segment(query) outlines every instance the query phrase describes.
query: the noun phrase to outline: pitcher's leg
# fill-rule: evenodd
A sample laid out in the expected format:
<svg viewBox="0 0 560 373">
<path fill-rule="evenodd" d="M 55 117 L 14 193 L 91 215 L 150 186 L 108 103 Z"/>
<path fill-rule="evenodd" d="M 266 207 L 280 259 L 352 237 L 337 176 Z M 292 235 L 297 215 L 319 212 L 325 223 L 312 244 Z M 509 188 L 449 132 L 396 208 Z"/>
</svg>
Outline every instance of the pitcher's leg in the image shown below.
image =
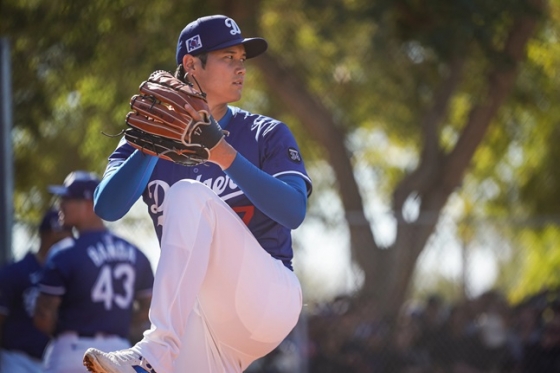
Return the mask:
<svg viewBox="0 0 560 373">
<path fill-rule="evenodd" d="M 200 312 L 199 304 L 197 303 L 191 313 L 187 322 L 187 328 L 188 332 L 184 334 L 181 343 L 182 348 L 174 363 L 174 369 L 172 373 L 197 372 L 203 373 L 205 372 L 220 373 L 229 372 L 226 368 L 229 364 L 224 361 L 224 357 L 218 349 L 216 344 L 205 319 Z"/>
<path fill-rule="evenodd" d="M 274 349 L 284 338 L 296 323 L 291 320 L 292 315 L 299 315 L 301 308 L 301 299 L 299 295 L 299 286 L 296 282 L 293 286 L 295 290 L 292 305 L 288 300 L 279 306 L 276 302 L 261 301 L 262 306 L 261 319 L 266 325 L 261 324 L 254 336 L 259 338 L 252 340 L 246 337 L 251 326 L 245 326 L 236 315 L 230 319 L 227 315 L 234 315 L 239 313 L 226 304 L 221 305 L 223 324 L 215 323 L 213 318 L 204 313 L 203 306 L 198 302 L 190 315 L 187 326 L 187 332 L 183 335 L 181 351 L 175 361 L 174 373 L 179 373 L 191 371 L 205 373 L 240 373 L 250 365 L 253 361 Z M 224 331 L 236 340 L 226 343 L 227 338 L 222 337 Z M 271 315 L 267 304 L 273 306 L 274 313 L 281 312 L 282 316 Z M 206 310 L 215 315 L 219 309 L 210 309 L 207 305 Z M 268 336 L 267 341 L 263 341 L 263 335 Z M 240 335 L 234 335 L 241 330 Z M 272 334 L 268 330 L 273 330 Z"/>
<path fill-rule="evenodd" d="M 187 320 L 195 302 L 206 273 L 210 252 L 210 244 L 212 240 L 214 219 L 212 210 L 206 207 L 208 196 L 199 195 L 191 182 L 181 180 L 168 190 L 164 203 L 163 232 L 160 257 L 156 271 L 150 313 L 151 329 L 145 333 L 143 339 L 133 348 L 142 354 L 159 371 L 168 372 L 172 370 L 173 361 L 180 352 L 180 341 L 187 325 Z M 207 187 L 200 185 L 200 189 Z"/>
<path fill-rule="evenodd" d="M 215 198 L 207 202 L 217 221 L 211 245 L 209 262 L 206 275 L 199 293 L 200 313 L 205 321 L 205 326 L 212 338 L 205 339 L 216 344 L 225 368 L 224 372 L 240 372 L 253 361 L 274 349 L 294 327 L 300 315 L 302 305 L 301 288 L 296 275 L 263 249 L 237 215 L 221 199 Z"/>
<path fill-rule="evenodd" d="M 253 361 L 267 354 L 280 344 L 293 328 L 298 321 L 302 306 L 302 298 L 300 284 L 295 274 L 284 266 L 281 261 L 274 259 L 259 246 L 247 243 L 241 254 L 229 251 L 217 257 L 222 264 L 214 263 L 209 266 L 207 276 L 201 289 L 200 300 L 202 313 L 206 318 L 220 350 L 225 355 L 236 360 L 241 370 L 230 370 L 226 372 L 241 372 Z"/>
<path fill-rule="evenodd" d="M 301 310 L 301 289 L 296 276 L 279 261 L 271 257 L 259 244 L 235 212 L 212 191 L 201 183 L 184 180 L 173 185 L 167 193 L 164 207 L 162 251 L 157 270 L 150 316 L 153 326 L 135 348 L 159 371 L 170 372 L 177 357 L 175 369 L 193 369 L 201 364 L 214 364 L 209 371 L 240 372 L 257 358 L 269 352 L 280 343 L 295 325 Z M 190 327 L 188 321 L 198 298 L 203 328 Z M 199 343 L 204 343 L 203 352 Z"/>
</svg>

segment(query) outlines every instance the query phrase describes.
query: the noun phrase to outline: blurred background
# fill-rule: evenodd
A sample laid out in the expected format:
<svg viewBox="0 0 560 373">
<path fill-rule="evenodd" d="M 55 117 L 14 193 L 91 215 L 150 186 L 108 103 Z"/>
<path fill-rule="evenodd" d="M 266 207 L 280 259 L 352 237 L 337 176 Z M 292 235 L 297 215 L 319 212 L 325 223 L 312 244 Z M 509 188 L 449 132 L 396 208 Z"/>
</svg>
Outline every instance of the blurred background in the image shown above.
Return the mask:
<svg viewBox="0 0 560 373">
<path fill-rule="evenodd" d="M 560 173 L 556 162 L 560 160 L 560 0 L 267 0 L 227 1 L 169 0 L 135 1 L 1 0 L 0 7 L 2 114 L 2 262 L 18 259 L 37 246 L 36 228 L 43 210 L 53 202 L 45 187 L 61 183 L 69 172 L 82 168 L 102 175 L 108 156 L 116 146 L 121 132 L 131 96 L 154 69 L 175 70 L 175 46 L 180 31 L 191 19 L 210 14 L 225 14 L 235 19 L 246 37 L 263 36 L 269 41 L 269 52 L 249 62 L 243 100 L 235 105 L 283 120 L 296 134 L 314 186 L 305 223 L 295 231 L 295 268 L 304 288 L 305 305 L 299 325 L 278 349 L 249 368 L 250 372 L 386 372 L 421 373 L 560 372 Z M 139 246 L 156 266 L 160 251 L 145 207 L 140 200 L 122 220 L 107 225 Z"/>
</svg>

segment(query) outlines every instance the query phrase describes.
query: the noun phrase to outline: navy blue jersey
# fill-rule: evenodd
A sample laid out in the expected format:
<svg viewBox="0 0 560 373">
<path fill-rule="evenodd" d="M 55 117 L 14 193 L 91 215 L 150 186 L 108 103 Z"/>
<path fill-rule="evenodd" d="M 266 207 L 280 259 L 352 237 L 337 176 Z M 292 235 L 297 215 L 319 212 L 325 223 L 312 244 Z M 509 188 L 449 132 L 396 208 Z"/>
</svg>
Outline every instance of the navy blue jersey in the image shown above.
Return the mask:
<svg viewBox="0 0 560 373">
<path fill-rule="evenodd" d="M 38 283 L 42 269 L 33 253 L 28 253 L 20 261 L 9 264 L 0 270 L 0 313 L 7 317 L 3 325 L 1 347 L 8 350 L 18 350 L 36 358 L 41 358 L 45 347 L 50 338 L 34 326 L 32 317 L 38 290 Z"/>
<path fill-rule="evenodd" d="M 128 337 L 132 314 L 133 301 L 142 291 L 151 294 L 154 276 L 149 261 L 141 251 L 130 243 L 106 230 L 98 231 L 80 232 L 80 236 L 69 245 L 55 245 L 49 253 L 39 286 L 41 292 L 49 295 L 60 296 L 62 300 L 58 312 L 58 317 L 55 334 L 67 331 L 74 331 L 83 336 L 91 336 L 97 333 L 118 335 L 124 338 Z"/>
<path fill-rule="evenodd" d="M 238 187 L 221 169 L 218 165 L 209 162 L 195 167 L 187 167 L 159 159 L 146 188 L 143 193 L 143 199 L 147 206 L 159 239 L 161 243 L 162 228 L 161 219 L 163 212 L 163 202 L 168 188 L 181 179 L 194 179 L 202 182 L 209 187 L 239 215 L 263 248 L 275 258 L 281 260 L 290 268 L 293 256 L 291 230 L 271 219 L 258 209 L 253 204 Z M 307 174 L 296 142 L 288 127 L 283 122 L 264 116 L 250 113 L 241 109 L 229 106 L 233 115 L 225 128 L 229 133 L 226 139 L 236 150 L 258 168 L 275 177 L 283 175 L 299 175 L 306 181 L 309 194 L 311 190 L 311 181 Z M 123 141 L 110 157 L 108 168 L 130 156 L 135 149 Z"/>
</svg>

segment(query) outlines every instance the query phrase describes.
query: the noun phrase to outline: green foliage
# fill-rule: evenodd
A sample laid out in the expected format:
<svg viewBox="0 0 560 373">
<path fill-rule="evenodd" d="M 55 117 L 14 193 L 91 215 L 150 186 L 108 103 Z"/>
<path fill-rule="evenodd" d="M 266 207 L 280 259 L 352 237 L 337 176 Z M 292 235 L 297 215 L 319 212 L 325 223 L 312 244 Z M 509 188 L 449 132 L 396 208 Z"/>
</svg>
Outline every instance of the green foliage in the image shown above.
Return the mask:
<svg viewBox="0 0 560 373">
<path fill-rule="evenodd" d="M 502 219 L 510 228 L 501 227 L 498 231 L 512 251 L 504 260 L 500 261 L 500 274 L 496 285 L 509 294 L 512 301 L 516 302 L 547 287 L 557 285 L 558 262 L 555 258 L 560 251 L 554 240 L 558 238 L 559 226 L 558 219 L 560 208 L 557 197 L 560 190 L 559 178 L 555 162 L 560 156 L 557 144 L 560 139 L 558 122 L 560 113 L 554 102 L 554 97 L 559 97 L 560 76 L 550 68 L 550 64 L 559 62 L 556 43 L 544 42 L 543 37 L 547 39 L 558 32 L 550 29 L 551 25 L 542 30 L 540 36 L 529 44 L 528 58 L 521 71 L 516 89 L 476 153 L 471 173 L 467 177 L 461 194 L 463 198 L 477 205 L 477 215 Z"/>
<path fill-rule="evenodd" d="M 315 45 L 297 45 L 322 56 L 310 62 L 292 56 L 294 66 L 306 66 L 311 72 L 319 60 L 335 57 L 328 72 L 317 81 L 317 95 L 333 100 L 331 94 L 337 96 L 336 105 L 350 118 L 348 132 L 360 127 L 356 132 L 361 144 L 352 151 L 363 163 L 370 164 L 377 175 L 377 189 L 389 195 L 404 173 L 413 168 L 421 146 L 419 125 L 422 114 L 431 105 L 434 93 L 446 72 L 446 67 L 453 58 L 461 58 L 465 60 L 464 78 L 459 89 L 452 98 L 449 115 L 439 128 L 440 144 L 445 152 L 453 148 L 468 118 L 469 110 L 484 97 L 488 68 L 492 66 L 508 67 L 510 61 L 500 52 L 513 19 L 519 15 L 535 14 L 527 2 L 496 1 L 468 1 L 450 2 L 445 0 L 428 2 L 408 1 L 305 1 L 303 15 L 294 20 L 294 28 L 303 23 L 315 27 L 315 34 L 325 37 L 327 45 L 336 44 L 338 52 L 327 55 L 322 51 L 328 48 L 315 40 Z M 560 83 L 558 71 L 559 1 L 553 1 L 546 15 L 550 17 L 541 27 L 538 34 L 528 45 L 528 58 L 520 67 L 516 88 L 494 121 L 483 143 L 477 151 L 461 192 L 466 203 L 476 206 L 476 214 L 534 219 L 552 215 L 557 218 L 560 210 L 557 196 L 560 191 L 560 178 L 555 162 L 560 155 L 557 144 L 560 139 L 559 110 L 553 100 L 559 96 Z M 499 284 L 506 290 L 512 289 L 514 276 L 508 266 L 515 261 L 517 255 L 525 255 L 525 247 L 499 264 L 504 269 L 502 278 L 511 282 Z M 535 239 L 530 244 L 537 250 L 547 244 Z M 345 71 L 343 82 L 336 80 L 336 71 Z M 551 276 L 551 271 L 541 272 L 541 283 Z M 380 129 L 385 142 L 378 140 Z M 470 232 L 472 241 L 479 232 Z M 533 229 L 527 219 L 528 231 Z M 515 231 L 510 238 L 515 242 Z"/>
<path fill-rule="evenodd" d="M 528 57 L 520 72 L 516 89 L 501 112 L 498 123 L 492 127 L 482 147 L 478 150 L 474 165 L 473 173 L 475 177 L 497 188 L 497 193 L 492 193 L 492 197 L 483 199 L 491 213 L 496 214 L 509 215 L 513 212 L 527 218 L 557 215 L 560 211 L 560 206 L 556 197 L 560 188 L 560 177 L 556 169 L 555 161 L 560 155 L 560 151 L 557 145 L 560 140 L 560 108 L 555 103 L 555 98 L 560 96 L 560 76 L 554 66 L 560 66 L 560 48 L 557 42 L 560 32 L 557 22 L 552 18 L 550 22 L 545 24 L 536 38 L 530 42 L 527 52 Z M 558 3 L 552 12 L 558 15 Z"/>
<path fill-rule="evenodd" d="M 558 276 L 560 269 L 560 251 L 558 248 L 558 243 L 560 239 L 560 229 L 556 226 L 547 226 L 542 232 L 536 232 L 526 231 L 522 237 L 521 243 L 527 252 L 525 256 L 525 264 L 518 282 L 511 293 L 510 296 L 513 302 L 518 302 L 528 295 L 540 292 L 541 290 L 557 288 L 560 284 L 560 279 Z"/>
<path fill-rule="evenodd" d="M 484 0 L 452 2 L 444 0 L 429 2 L 384 0 L 376 2 L 360 1 L 294 1 L 277 0 L 265 2 L 262 25 L 265 35 L 271 42 L 271 48 L 301 75 L 308 88 L 332 110 L 333 115 L 347 133 L 367 129 L 383 131 L 388 147 L 400 147 L 403 152 L 419 154 L 422 144 L 420 123 L 423 115 L 430 106 L 434 95 L 446 73 L 450 60 L 457 57 L 465 59 L 465 78 L 453 98 L 449 116 L 439 129 L 441 147 L 447 151 L 453 147 L 466 121 L 468 112 L 484 93 L 488 66 L 510 63 L 501 54 L 506 32 L 514 16 L 532 11 L 524 2 L 499 1 L 490 3 Z M 414 162 L 396 165 L 387 158 L 385 146 L 377 149 L 365 146 L 359 149 L 349 146 L 356 157 L 374 166 L 380 174 L 381 188 L 388 196 L 406 171 L 415 166 Z M 495 135 L 502 141 L 502 146 L 491 143 L 486 155 L 494 160 L 488 164 L 491 168 L 495 160 L 503 157 L 510 136 L 500 127 Z"/>
<path fill-rule="evenodd" d="M 489 65 L 507 66 L 508 62 L 499 52 L 514 16 L 531 12 L 524 1 L 495 0 L 426 1 L 408 0 L 262 0 L 258 24 L 270 45 L 270 52 L 279 57 L 284 65 L 294 68 L 304 87 L 327 106 L 343 133 L 358 175 L 370 175 L 376 191 L 364 188 L 364 195 L 382 192 L 387 199 L 403 175 L 415 167 L 422 147 L 421 121 L 449 67 L 449 62 L 458 56 L 465 60 L 464 80 L 452 98 L 449 115 L 439 128 L 439 141 L 443 151 L 452 149 L 468 117 L 469 111 L 482 95 Z M 74 169 L 88 169 L 102 174 L 107 158 L 119 139 L 105 136 L 118 134 L 124 127 L 124 118 L 129 109 L 128 101 L 142 80 L 155 69 L 173 70 L 175 66 L 174 52 L 178 33 L 187 22 L 199 16 L 217 12 L 221 2 L 158 0 L 149 2 L 93 0 L 87 3 L 64 0 L 2 0 L 0 16 L 0 36 L 8 37 L 11 42 L 14 98 L 15 206 L 18 217 L 33 216 L 51 200 L 45 190 L 48 184 L 59 183 Z M 555 160 L 559 159 L 560 108 L 555 101 L 560 92 L 559 0 L 552 0 L 547 20 L 529 45 L 527 60 L 521 67 L 515 90 L 491 127 L 473 162 L 460 192 L 463 199 L 479 213 L 498 215 L 518 214 L 522 217 L 559 214 L 560 175 L 555 168 Z M 335 178 L 321 160 L 329 150 L 316 147 L 313 134 L 305 133 L 292 112 L 279 103 L 249 61 L 248 85 L 240 106 L 278 118 L 289 124 L 300 140 L 306 159 L 312 160 L 316 171 L 315 200 L 320 190 L 329 198 Z M 535 237 L 526 245 L 537 251 L 548 245 Z M 324 215 L 324 224 L 340 224 L 340 220 Z M 322 205 L 318 203 L 310 209 L 320 219 Z M 554 249 L 551 245 L 546 252 L 553 255 Z"/>
<path fill-rule="evenodd" d="M 50 1 L 22 1 L 8 0 L 2 2 L 0 35 L 9 39 L 12 53 L 12 76 L 14 104 L 14 132 L 16 214 L 22 218 L 42 209 L 51 200 L 46 191 L 47 184 L 60 183 L 69 172 L 76 169 L 87 169 L 99 173 L 103 172 L 107 157 L 117 144 L 118 138 L 105 137 L 101 133 L 118 134 L 124 127 L 124 118 L 129 109 L 128 102 L 131 95 L 137 91 L 139 83 L 155 69 L 175 70 L 174 53 L 178 33 L 191 19 L 200 15 L 199 11 L 208 11 L 208 6 L 195 2 L 163 1 L 141 2 L 127 0 L 111 1 L 100 0 L 84 3 L 60 0 Z"/>
</svg>

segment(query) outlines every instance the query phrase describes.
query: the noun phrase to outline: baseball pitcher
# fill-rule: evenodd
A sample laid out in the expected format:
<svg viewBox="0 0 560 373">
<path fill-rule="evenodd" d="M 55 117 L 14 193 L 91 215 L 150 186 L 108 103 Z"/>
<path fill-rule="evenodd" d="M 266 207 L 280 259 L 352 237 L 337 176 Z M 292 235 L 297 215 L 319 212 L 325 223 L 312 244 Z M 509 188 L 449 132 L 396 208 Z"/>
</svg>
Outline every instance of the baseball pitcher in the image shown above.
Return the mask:
<svg viewBox="0 0 560 373">
<path fill-rule="evenodd" d="M 151 328 L 137 344 L 129 349 L 107 352 L 92 348 L 84 355 L 84 363 L 90 372 L 225 373 L 242 372 L 255 360 L 267 354 L 280 344 L 297 323 L 302 307 L 301 287 L 292 267 L 293 256 L 291 231 L 299 226 L 305 217 L 307 200 L 312 187 L 294 136 L 284 122 L 228 105 L 241 99 L 246 77 L 246 61 L 266 51 L 268 44 L 263 38 L 244 38 L 236 22 L 227 16 L 217 15 L 200 18 L 188 24 L 180 34 L 176 51 L 177 68 L 174 75 L 156 70 L 140 87 L 140 92 L 131 99 L 131 110 L 126 119 L 128 127 L 121 142 L 111 156 L 103 179 L 95 193 L 95 211 L 106 220 L 116 220 L 124 216 L 140 195 L 146 204 L 161 246 L 161 253 L 155 276 L 153 299 L 150 309 Z"/>
</svg>

